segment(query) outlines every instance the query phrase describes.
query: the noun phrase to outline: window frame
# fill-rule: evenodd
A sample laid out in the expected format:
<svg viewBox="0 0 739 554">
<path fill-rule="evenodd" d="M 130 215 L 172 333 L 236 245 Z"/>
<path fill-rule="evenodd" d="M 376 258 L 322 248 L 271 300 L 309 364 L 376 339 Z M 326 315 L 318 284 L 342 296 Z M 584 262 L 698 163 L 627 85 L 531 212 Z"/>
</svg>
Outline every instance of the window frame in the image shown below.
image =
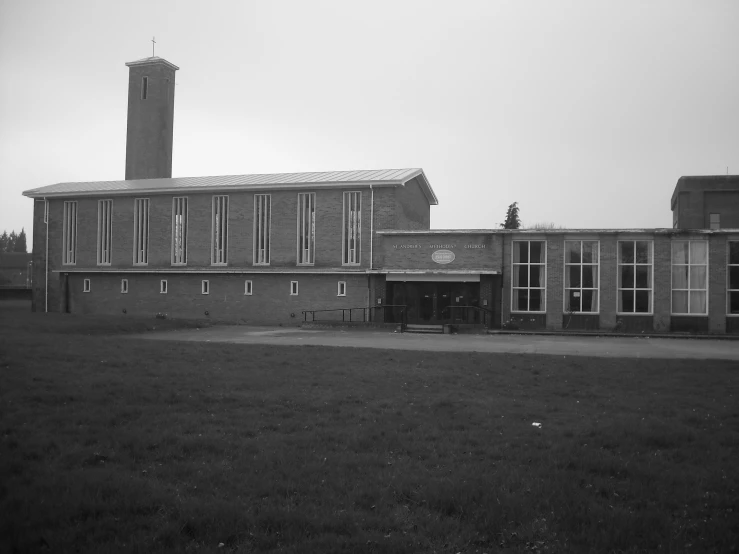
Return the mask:
<svg viewBox="0 0 739 554">
<path fill-rule="evenodd" d="M 125 279 L 121 279 L 121 286 L 120 293 L 123 294 L 128 294 L 129 288 L 129 286 L 128 279 L 123 278 Z"/>
<path fill-rule="evenodd" d="M 710 245 L 708 240 L 704 239 L 681 239 L 679 240 L 670 240 L 671 267 L 670 278 L 670 316 L 685 316 L 704 317 L 709 315 L 710 291 Z M 705 264 L 706 272 L 706 289 L 694 289 L 690 288 L 690 267 L 704 264 L 690 264 L 691 248 L 692 242 L 701 242 L 706 244 L 706 260 Z M 692 291 L 701 292 L 705 292 L 706 297 L 705 308 L 705 312 L 701 313 L 686 312 L 674 312 L 674 291 L 688 291 L 688 309 L 690 309 L 690 294 Z M 684 266 L 687 265 L 688 269 L 688 289 L 674 289 L 674 271 L 676 265 Z M 673 257 L 674 255 L 673 244 L 688 242 L 688 264 L 675 264 Z"/>
<path fill-rule="evenodd" d="M 346 295 L 346 281 L 338 281 L 337 286 L 337 296 L 340 297 L 345 297 Z"/>
<path fill-rule="evenodd" d="M 77 236 L 78 222 L 78 201 L 64 201 L 63 212 L 63 242 L 62 265 L 76 265 Z"/>
<path fill-rule="evenodd" d="M 342 197 L 342 266 L 361 266 L 362 242 L 362 191 L 344 191 Z M 355 248 L 351 249 L 349 245 L 348 229 L 355 236 L 354 240 Z M 353 196 L 357 197 L 356 210 L 351 209 Z M 357 213 L 354 224 L 352 223 L 350 213 Z M 353 257 L 350 253 L 354 252 Z M 355 261 L 350 260 L 355 259 Z"/>
<path fill-rule="evenodd" d="M 272 221 L 271 198 L 271 194 L 254 194 L 254 201 L 253 238 L 253 258 L 252 263 L 256 266 L 269 266 L 271 261 L 271 225 Z M 260 255 L 260 251 L 264 251 L 264 259 Z M 258 248 L 261 244 L 265 244 L 265 248 Z M 265 215 L 265 206 L 266 208 L 266 217 Z"/>
<path fill-rule="evenodd" d="M 616 265 L 617 269 L 616 280 L 616 304 L 617 302 L 616 311 L 617 315 L 631 316 L 632 315 L 650 316 L 654 315 L 654 239 L 617 239 Z M 645 291 L 646 289 L 649 293 L 649 312 L 636 312 L 638 311 L 626 312 L 620 311 L 619 292 L 624 291 L 634 291 L 634 309 L 636 306 L 636 291 Z M 650 280 L 648 289 L 640 288 L 636 287 L 636 266 L 648 266 L 650 269 Z M 634 268 L 634 288 L 624 288 L 619 285 L 621 267 L 630 266 Z M 649 245 L 649 263 L 636 263 L 636 242 L 647 242 Z M 620 258 L 621 254 L 621 243 L 632 243 L 634 246 L 634 263 L 622 263 Z"/>
<path fill-rule="evenodd" d="M 148 253 L 150 220 L 150 198 L 134 198 L 133 246 L 133 265 L 138 266 L 144 266 L 148 265 Z M 145 221 L 142 220 L 141 213 L 142 207 L 145 207 Z"/>
<path fill-rule="evenodd" d="M 187 247 L 189 216 L 189 204 L 188 197 L 173 197 L 172 202 L 172 233 L 171 256 L 171 266 L 187 266 Z M 181 243 L 179 257 L 176 246 L 176 239 L 178 231 L 177 217 L 180 216 L 181 238 Z"/>
<path fill-rule="evenodd" d="M 204 295 L 209 295 L 209 280 L 201 280 L 201 294 Z"/>
<path fill-rule="evenodd" d="M 315 216 L 316 212 L 315 210 L 316 192 L 309 192 L 307 193 L 298 193 L 296 225 L 297 230 L 296 237 L 297 242 L 296 265 L 301 266 L 315 266 L 315 231 L 316 225 Z M 303 248 L 306 237 L 305 233 L 306 229 L 308 234 L 307 238 L 308 248 Z M 306 212 L 310 215 L 306 219 Z M 307 262 L 305 259 L 307 249 Z"/>
<path fill-rule="evenodd" d="M 160 294 L 167 294 L 168 290 L 167 281 L 166 279 L 162 279 L 161 281 L 160 279 Z"/>
<path fill-rule="evenodd" d="M 113 204 L 113 199 L 102 199 L 98 201 L 97 243 L 97 266 L 110 266 L 112 262 L 112 256 Z"/>
<path fill-rule="evenodd" d="M 563 242 L 563 265 L 564 269 L 562 285 L 563 289 L 563 314 L 592 315 L 599 315 L 601 306 L 600 303 L 601 266 L 600 261 L 600 240 L 580 238 L 569 239 L 565 238 Z M 597 244 L 597 263 L 586 263 L 582 262 L 583 250 L 583 244 L 586 242 Z M 584 266 L 597 266 L 597 287 L 583 287 Z M 582 311 L 582 305 L 583 291 L 594 291 L 595 298 L 598 309 L 595 311 Z M 567 281 L 568 267 L 580 266 L 580 287 L 575 287 L 571 286 L 567 288 Z M 582 260 L 578 263 L 568 262 L 567 257 L 568 252 L 567 243 L 580 243 L 580 258 Z M 580 295 L 580 310 L 576 311 L 568 309 L 569 291 L 579 291 Z"/>
<path fill-rule="evenodd" d="M 141 87 L 141 100 L 146 100 L 148 99 L 149 85 L 149 77 L 147 76 L 142 76 Z"/>
<path fill-rule="evenodd" d="M 253 281 L 251 280 L 245 280 L 245 287 L 244 294 L 245 296 L 249 296 L 253 295 Z"/>
<path fill-rule="evenodd" d="M 510 314 L 547 314 L 547 277 L 548 271 L 547 267 L 548 249 L 548 239 L 521 239 L 512 241 L 511 254 L 511 279 Z M 515 266 L 525 266 L 529 267 L 531 265 L 530 256 L 531 251 L 530 242 L 539 242 L 543 243 L 544 261 L 532 265 L 540 265 L 543 269 L 541 277 L 542 287 L 530 287 L 530 272 L 527 268 L 528 287 L 519 287 L 515 286 L 514 278 L 515 272 L 514 270 Z M 514 309 L 515 290 L 543 290 L 541 305 L 543 309 L 539 311 L 523 310 L 518 310 Z M 514 262 L 515 250 L 516 243 L 528 243 L 528 257 L 529 261 L 525 263 Z M 527 301 L 527 306 L 530 306 L 530 294 Z"/>
<path fill-rule="evenodd" d="M 739 238 L 735 239 L 731 238 L 727 240 L 726 265 L 726 307 L 726 316 L 734 318 L 739 317 L 739 313 L 731 313 L 730 309 L 731 303 L 731 293 L 739 294 L 739 288 L 735 289 L 731 289 L 730 272 L 731 268 L 736 267 L 739 272 L 739 258 L 736 263 L 731 263 L 731 244 L 736 242 L 738 251 L 739 249 Z"/>
<path fill-rule="evenodd" d="M 83 281 L 83 293 L 90 293 L 91 291 L 91 279 L 89 278 L 84 278 Z"/>
<path fill-rule="evenodd" d="M 229 227 L 229 218 L 230 204 L 228 195 L 212 195 L 212 202 L 211 254 L 211 266 L 228 266 L 228 259 Z M 217 214 L 219 218 L 216 224 Z"/>
<path fill-rule="evenodd" d="M 720 218 L 721 214 L 719 213 L 709 213 L 708 224 L 709 222 L 708 228 L 711 230 L 717 230 L 721 229 L 720 222 Z M 715 223 L 715 227 L 714 224 L 714 215 L 716 219 Z"/>
<path fill-rule="evenodd" d="M 290 286 L 290 296 L 299 296 L 299 281 L 296 280 L 292 280 Z"/>
</svg>

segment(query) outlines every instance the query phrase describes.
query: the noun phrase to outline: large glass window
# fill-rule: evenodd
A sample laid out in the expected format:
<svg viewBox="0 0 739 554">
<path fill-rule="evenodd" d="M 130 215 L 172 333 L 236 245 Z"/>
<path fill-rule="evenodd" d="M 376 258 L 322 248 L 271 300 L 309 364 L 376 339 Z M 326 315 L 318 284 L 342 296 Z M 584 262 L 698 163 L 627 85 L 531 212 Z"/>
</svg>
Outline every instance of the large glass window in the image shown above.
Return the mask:
<svg viewBox="0 0 739 554">
<path fill-rule="evenodd" d="M 708 279 L 708 242 L 704 240 L 693 241 L 689 240 L 672 241 L 672 314 L 695 314 L 704 315 L 708 313 L 707 297 Z"/>
<path fill-rule="evenodd" d="M 214 196 L 212 206 L 212 235 L 211 264 L 216 265 L 226 265 L 228 261 L 227 255 L 228 253 L 228 196 Z"/>
<path fill-rule="evenodd" d="M 361 247 L 361 192 L 344 192 L 343 197 L 343 227 L 342 238 L 343 250 L 342 263 L 345 265 L 356 265 L 360 264 Z"/>
<path fill-rule="evenodd" d="M 136 265 L 144 265 L 148 264 L 148 250 L 149 228 L 149 199 L 134 199 L 134 258 L 133 263 Z"/>
<path fill-rule="evenodd" d="M 599 241 L 577 241 L 565 241 L 565 280 L 564 311 L 568 313 L 589 313 L 598 312 L 599 306 Z"/>
<path fill-rule="evenodd" d="M 172 252 L 171 261 L 172 265 L 187 265 L 187 233 L 188 199 L 185 197 L 173 197 L 172 214 Z"/>
<path fill-rule="evenodd" d="M 618 305 L 617 312 L 622 313 L 652 313 L 653 265 L 653 241 L 638 240 L 634 241 L 618 241 Z"/>
<path fill-rule="evenodd" d="M 512 280 L 512 312 L 545 312 L 546 298 L 546 241 L 513 241 L 512 258 L 513 269 Z"/>
<path fill-rule="evenodd" d="M 728 255 L 727 280 L 727 314 L 734 315 L 739 315 L 739 241 L 729 241 L 728 246 L 729 250 Z"/>
<path fill-rule="evenodd" d="M 71 265 L 76 263 L 77 229 L 77 201 L 65 201 L 63 219 L 64 224 L 63 233 L 63 264 Z"/>
<path fill-rule="evenodd" d="M 315 235 L 315 193 L 299 193 L 298 198 L 297 229 L 297 263 L 300 265 L 314 265 Z"/>
<path fill-rule="evenodd" d="M 98 200 L 98 218 L 97 241 L 97 265 L 111 265 L 112 236 L 112 214 L 113 200 Z"/>
<path fill-rule="evenodd" d="M 256 265 L 270 265 L 270 243 L 271 221 L 271 195 L 254 195 L 254 258 L 253 263 Z"/>
</svg>

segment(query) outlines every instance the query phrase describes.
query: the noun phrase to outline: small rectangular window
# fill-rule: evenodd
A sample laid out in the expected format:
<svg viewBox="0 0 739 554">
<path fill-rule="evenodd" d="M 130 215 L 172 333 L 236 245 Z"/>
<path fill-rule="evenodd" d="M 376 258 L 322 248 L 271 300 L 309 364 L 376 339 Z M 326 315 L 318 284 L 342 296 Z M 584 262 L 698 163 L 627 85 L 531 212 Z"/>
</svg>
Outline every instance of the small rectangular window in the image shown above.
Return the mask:
<svg viewBox="0 0 739 554">
<path fill-rule="evenodd" d="M 339 281 L 338 284 L 337 296 L 346 296 L 346 282 L 344 281 Z"/>
<path fill-rule="evenodd" d="M 173 198 L 172 211 L 172 252 L 171 261 L 172 265 L 187 265 L 187 231 L 188 199 L 184 197 Z"/>
<path fill-rule="evenodd" d="M 64 201 L 64 214 L 63 219 L 64 223 L 63 232 L 63 243 L 64 247 L 63 254 L 63 264 L 68 265 L 74 265 L 76 261 L 77 231 L 77 201 Z"/>
<path fill-rule="evenodd" d="M 254 246 L 253 263 L 256 265 L 270 265 L 270 243 L 271 221 L 271 195 L 258 194 L 254 196 Z"/>
<path fill-rule="evenodd" d="M 98 218 L 97 241 L 97 265 L 111 265 L 112 240 L 112 216 L 113 200 L 98 200 Z"/>
<path fill-rule="evenodd" d="M 149 80 L 147 76 L 143 76 L 145 77 L 142 77 L 141 96 L 141 100 L 146 100 L 148 96 L 148 82 Z"/>
<path fill-rule="evenodd" d="M 709 215 L 709 228 L 712 229 L 720 229 L 720 214 L 716 213 L 712 213 L 710 214 Z"/>
<path fill-rule="evenodd" d="M 85 293 L 89 293 L 91 289 L 91 280 L 89 279 L 84 279 L 83 282 L 83 292 Z"/>
<path fill-rule="evenodd" d="M 160 283 L 160 293 L 163 294 L 167 294 L 167 280 L 161 280 Z"/>
<path fill-rule="evenodd" d="M 214 196 L 212 206 L 212 237 L 211 260 L 211 265 L 227 265 L 228 241 L 228 196 Z"/>
<path fill-rule="evenodd" d="M 290 295 L 298 295 L 298 281 L 291 281 Z"/>
<path fill-rule="evenodd" d="M 250 280 L 246 280 L 245 283 L 245 290 L 244 294 L 247 295 L 252 295 L 252 281 Z"/>
<path fill-rule="evenodd" d="M 207 280 L 202 280 L 201 283 L 201 292 L 204 296 L 205 295 L 209 294 L 209 281 Z"/>
<path fill-rule="evenodd" d="M 139 198 L 134 200 L 134 252 L 133 261 L 134 265 L 148 265 L 148 260 L 149 219 L 149 198 Z"/>
<path fill-rule="evenodd" d="M 120 289 L 121 294 L 127 294 L 128 292 L 128 280 L 126 279 L 122 279 L 121 282 L 121 291 Z"/>
</svg>

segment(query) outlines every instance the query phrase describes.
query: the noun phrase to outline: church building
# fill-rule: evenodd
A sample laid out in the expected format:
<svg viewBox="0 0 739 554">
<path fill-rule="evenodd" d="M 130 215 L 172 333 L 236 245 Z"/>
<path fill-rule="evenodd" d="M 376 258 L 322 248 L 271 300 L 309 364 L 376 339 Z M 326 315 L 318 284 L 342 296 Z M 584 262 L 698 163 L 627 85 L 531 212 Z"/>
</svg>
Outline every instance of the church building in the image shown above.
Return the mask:
<svg viewBox="0 0 739 554">
<path fill-rule="evenodd" d="M 422 168 L 172 178 L 175 65 L 156 56 L 129 63 L 128 109 L 125 180 L 59 183 L 23 192 L 34 201 L 33 310 L 52 312 L 121 314 L 208 319 L 252 324 L 297 325 L 307 321 L 371 321 L 375 323 L 452 325 L 458 328 L 489 328 L 658 332 L 739 333 L 739 176 L 682 177 L 671 200 L 675 225 L 672 229 L 430 230 L 430 209 L 439 202 Z"/>
</svg>

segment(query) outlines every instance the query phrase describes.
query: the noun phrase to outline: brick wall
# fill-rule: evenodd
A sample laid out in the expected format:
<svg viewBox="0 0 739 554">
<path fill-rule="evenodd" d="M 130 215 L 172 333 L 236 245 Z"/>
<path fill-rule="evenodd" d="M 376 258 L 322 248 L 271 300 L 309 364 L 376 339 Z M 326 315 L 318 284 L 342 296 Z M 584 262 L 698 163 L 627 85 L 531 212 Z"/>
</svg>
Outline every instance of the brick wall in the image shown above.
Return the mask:
<svg viewBox="0 0 739 554">
<path fill-rule="evenodd" d="M 416 177 L 401 187 L 395 188 L 396 204 L 396 217 L 394 229 L 411 230 L 426 230 L 430 228 L 430 205 Z"/>
<path fill-rule="evenodd" d="M 503 240 L 502 235 L 491 232 L 454 233 L 446 234 L 436 232 L 427 234 L 414 234 L 392 233 L 378 235 L 375 245 L 375 258 L 376 266 L 388 269 L 425 269 L 441 271 L 456 270 L 500 270 Z M 432 254 L 437 250 L 450 250 L 456 256 L 451 263 L 440 264 L 433 261 Z"/>
<path fill-rule="evenodd" d="M 161 313 L 173 318 L 191 318 L 238 322 L 247 324 L 298 325 L 304 320 L 301 311 L 366 306 L 368 297 L 368 277 L 364 274 L 334 274 L 330 275 L 304 274 L 185 274 L 75 273 L 69 275 L 70 312 L 83 314 L 94 313 L 122 314 L 124 309 L 128 315 L 152 316 Z M 331 314 L 317 314 L 316 318 L 341 320 L 341 312 Z M 346 281 L 346 296 L 337 296 L 339 281 Z M 298 296 L 290 295 L 291 281 L 298 281 Z M 245 295 L 245 280 L 252 280 L 252 296 Z M 83 293 L 83 279 L 91 279 L 91 292 Z M 201 292 L 203 278 L 209 280 L 209 294 L 205 295 Z M 128 279 L 128 294 L 121 294 L 121 279 Z M 163 278 L 167 280 L 167 294 L 160 294 L 160 282 Z M 361 318 L 361 311 L 355 311 L 353 316 Z"/>
</svg>

